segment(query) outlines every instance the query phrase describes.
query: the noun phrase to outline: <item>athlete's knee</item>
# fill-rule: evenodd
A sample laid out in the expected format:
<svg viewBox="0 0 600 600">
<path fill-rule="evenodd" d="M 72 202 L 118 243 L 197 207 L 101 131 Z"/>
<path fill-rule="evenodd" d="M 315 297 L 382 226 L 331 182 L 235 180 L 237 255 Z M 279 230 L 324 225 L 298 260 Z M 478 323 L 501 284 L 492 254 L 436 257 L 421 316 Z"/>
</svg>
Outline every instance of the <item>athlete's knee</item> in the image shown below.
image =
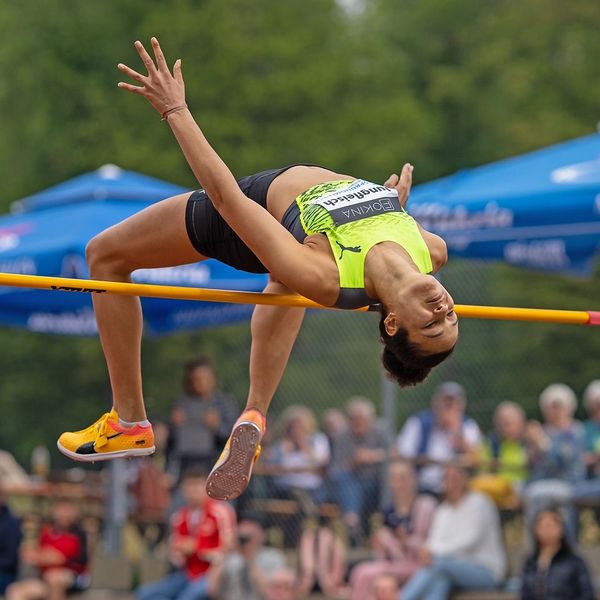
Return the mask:
<svg viewBox="0 0 600 600">
<path fill-rule="evenodd" d="M 123 249 L 122 245 L 117 243 L 114 235 L 106 231 L 97 235 L 89 241 L 86 247 L 86 259 L 90 276 L 99 278 L 106 275 L 113 276 L 128 276 L 135 268 L 128 259 Z"/>
</svg>

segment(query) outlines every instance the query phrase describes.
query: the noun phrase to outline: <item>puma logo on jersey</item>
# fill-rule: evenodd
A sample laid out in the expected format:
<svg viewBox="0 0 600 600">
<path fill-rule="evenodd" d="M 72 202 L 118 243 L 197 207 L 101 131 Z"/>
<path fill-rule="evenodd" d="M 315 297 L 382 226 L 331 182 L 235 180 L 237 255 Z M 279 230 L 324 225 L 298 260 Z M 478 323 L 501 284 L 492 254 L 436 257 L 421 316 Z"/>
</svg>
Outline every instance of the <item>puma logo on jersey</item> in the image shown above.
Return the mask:
<svg viewBox="0 0 600 600">
<path fill-rule="evenodd" d="M 360 253 L 361 251 L 361 246 L 346 247 L 338 241 L 336 240 L 337 245 L 340 247 L 341 251 L 339 258 L 339 260 L 341 260 L 343 256 L 344 251 L 347 251 L 356 253 Z"/>
</svg>

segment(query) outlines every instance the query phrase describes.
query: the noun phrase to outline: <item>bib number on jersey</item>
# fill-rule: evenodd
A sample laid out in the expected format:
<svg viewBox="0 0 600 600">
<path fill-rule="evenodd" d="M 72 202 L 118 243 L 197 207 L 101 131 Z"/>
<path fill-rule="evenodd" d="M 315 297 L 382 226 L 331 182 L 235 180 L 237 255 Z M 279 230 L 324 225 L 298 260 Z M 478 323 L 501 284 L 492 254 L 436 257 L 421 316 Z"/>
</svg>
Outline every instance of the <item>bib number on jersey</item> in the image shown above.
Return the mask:
<svg viewBox="0 0 600 600">
<path fill-rule="evenodd" d="M 362 180 L 356 180 L 346 188 L 335 191 L 310 201 L 309 204 L 315 204 L 324 208 L 328 211 L 337 226 L 377 215 L 392 212 L 403 212 L 399 199 L 397 190 Z"/>
</svg>

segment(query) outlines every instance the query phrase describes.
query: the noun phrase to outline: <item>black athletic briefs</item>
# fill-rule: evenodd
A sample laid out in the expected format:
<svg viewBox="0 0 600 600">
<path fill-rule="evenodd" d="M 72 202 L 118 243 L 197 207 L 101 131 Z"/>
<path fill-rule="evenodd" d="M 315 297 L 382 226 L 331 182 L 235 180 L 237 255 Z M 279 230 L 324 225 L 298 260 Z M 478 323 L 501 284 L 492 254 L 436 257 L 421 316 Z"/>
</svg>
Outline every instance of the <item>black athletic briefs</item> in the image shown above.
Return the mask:
<svg viewBox="0 0 600 600">
<path fill-rule="evenodd" d="M 267 273 L 268 271 L 261 262 L 232 229 L 214 207 L 206 192 L 199 190 L 193 192 L 189 197 L 186 209 L 186 228 L 191 242 L 195 249 L 204 256 L 218 260 L 240 270 L 257 273 Z M 238 180 L 238 184 L 243 193 L 267 210 L 267 191 L 275 178 L 296 164 L 282 168 L 264 171 Z M 286 211 L 282 219 L 282 225 L 291 232 L 298 241 L 302 242 L 306 236 L 301 224 L 299 207 L 294 201 Z"/>
</svg>

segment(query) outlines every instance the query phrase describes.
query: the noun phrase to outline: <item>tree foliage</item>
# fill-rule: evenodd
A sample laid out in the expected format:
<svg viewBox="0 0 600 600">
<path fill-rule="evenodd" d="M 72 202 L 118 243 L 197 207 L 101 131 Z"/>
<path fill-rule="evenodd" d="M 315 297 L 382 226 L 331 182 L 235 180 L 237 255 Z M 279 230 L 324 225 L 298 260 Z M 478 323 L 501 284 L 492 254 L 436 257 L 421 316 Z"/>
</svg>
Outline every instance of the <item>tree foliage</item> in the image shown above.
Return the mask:
<svg viewBox="0 0 600 600">
<path fill-rule="evenodd" d="M 292 162 L 317 163 L 379 181 L 410 159 L 421 181 L 592 131 L 598 118 L 600 103 L 600 12 L 590 0 L 453 0 L 363 0 L 353 12 L 333 0 L 227 0 L 140 0 L 91 2 L 83 0 L 7 0 L 0 4 L 0 133 L 0 206 L 108 162 L 193 187 L 195 183 L 167 127 L 144 101 L 116 89 L 118 61 L 140 67 L 131 42 L 158 35 L 170 61 L 182 57 L 190 106 L 213 144 L 238 176 Z M 85 423 L 109 394 L 98 343 L 55 338 L 5 330 L 0 333 L 0 400 L 10 419 L 0 419 L 0 444 L 12 448 L 22 459 L 36 442 L 53 438 L 66 423 Z M 512 397 L 528 403 L 546 382 L 558 377 L 580 388 L 585 380 L 597 376 L 594 354 L 598 346 L 588 332 L 559 327 L 510 324 L 490 328 L 468 324 L 464 328 L 464 342 L 446 374 L 462 377 L 475 394 Z M 376 372 L 376 336 L 343 337 L 344 350 L 317 326 L 308 325 L 312 338 L 297 349 L 308 361 L 291 365 L 280 395 L 296 398 L 309 391 L 317 406 L 339 401 L 350 388 L 377 393 L 377 375 L 360 379 L 361 368 L 353 367 L 351 377 L 338 369 L 348 355 L 360 367 L 367 351 L 367 365 Z M 147 388 L 151 407 L 164 413 L 179 384 L 179 362 L 199 350 L 216 354 L 225 383 L 241 397 L 246 386 L 247 328 L 237 327 L 146 343 Z M 592 306 L 598 297 L 598 276 L 591 284 L 494 267 L 485 277 L 478 292 L 484 301 L 517 305 Z M 466 301 L 472 294 L 466 275 L 459 300 Z M 333 370 L 318 358 L 325 347 L 332 357 Z M 409 400 L 422 392 L 410 391 L 402 395 Z M 481 365 L 477 376 L 470 365 Z"/>
</svg>

